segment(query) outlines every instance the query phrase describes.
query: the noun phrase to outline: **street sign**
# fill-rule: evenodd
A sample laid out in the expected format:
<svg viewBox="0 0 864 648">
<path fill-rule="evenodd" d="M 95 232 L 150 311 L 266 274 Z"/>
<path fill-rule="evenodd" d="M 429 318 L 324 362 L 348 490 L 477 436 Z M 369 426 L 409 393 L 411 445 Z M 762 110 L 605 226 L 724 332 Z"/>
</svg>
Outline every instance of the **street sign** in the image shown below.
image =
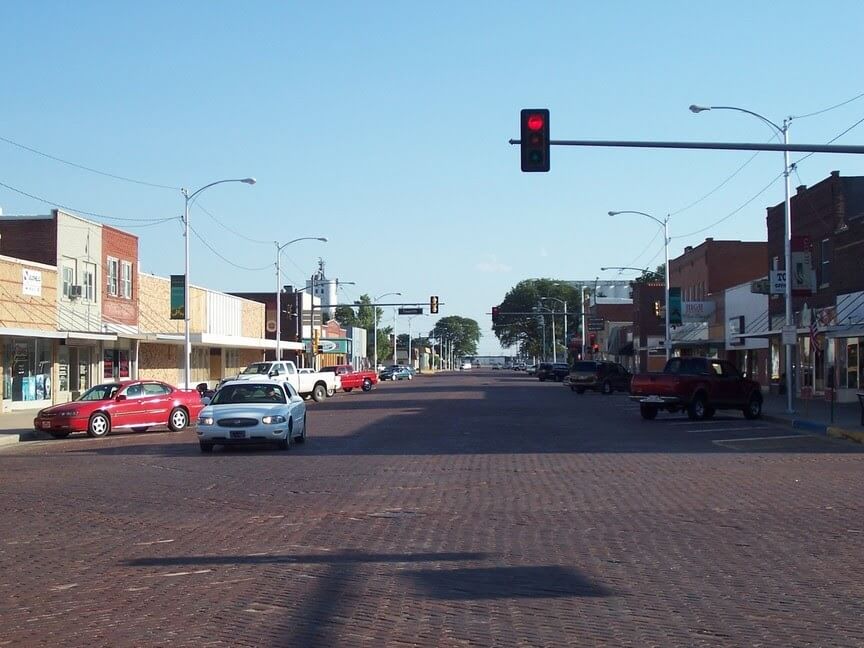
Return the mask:
<svg viewBox="0 0 864 648">
<path fill-rule="evenodd" d="M 588 317 L 586 323 L 587 331 L 591 332 L 602 331 L 605 327 L 605 318 L 599 317 Z"/>
<path fill-rule="evenodd" d="M 397 312 L 401 315 L 423 315 L 423 307 L 400 307 Z"/>
<path fill-rule="evenodd" d="M 771 270 L 769 274 L 770 294 L 785 294 L 786 286 L 786 271 Z"/>
<path fill-rule="evenodd" d="M 782 343 L 785 345 L 795 345 L 797 340 L 797 331 L 795 325 L 785 326 L 782 329 Z"/>
</svg>

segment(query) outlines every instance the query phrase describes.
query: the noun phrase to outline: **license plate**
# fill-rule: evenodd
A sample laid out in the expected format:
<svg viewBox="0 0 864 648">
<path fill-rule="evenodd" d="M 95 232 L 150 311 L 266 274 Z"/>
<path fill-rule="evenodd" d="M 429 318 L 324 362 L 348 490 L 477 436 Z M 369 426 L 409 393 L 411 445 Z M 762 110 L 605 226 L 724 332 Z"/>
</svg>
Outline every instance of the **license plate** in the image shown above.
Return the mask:
<svg viewBox="0 0 864 648">
<path fill-rule="evenodd" d="M 246 437 L 246 431 L 244 430 L 232 430 L 230 433 L 231 438 L 234 439 L 245 439 Z"/>
<path fill-rule="evenodd" d="M 643 402 L 650 403 L 663 403 L 663 399 L 661 397 L 654 395 L 644 398 Z"/>
<path fill-rule="evenodd" d="M 51 427 L 51 422 L 49 421 L 42 421 L 41 423 L 41 427 L 45 429 L 50 429 Z"/>
</svg>

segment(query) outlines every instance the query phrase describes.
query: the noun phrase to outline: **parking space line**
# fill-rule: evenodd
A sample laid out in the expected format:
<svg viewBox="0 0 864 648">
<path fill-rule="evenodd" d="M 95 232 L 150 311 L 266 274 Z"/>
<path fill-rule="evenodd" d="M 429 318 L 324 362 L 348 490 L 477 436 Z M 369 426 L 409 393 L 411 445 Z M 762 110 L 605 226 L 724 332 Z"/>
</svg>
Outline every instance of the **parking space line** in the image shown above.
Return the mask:
<svg viewBox="0 0 864 648">
<path fill-rule="evenodd" d="M 737 438 L 714 440 L 713 443 L 734 443 L 748 441 L 781 440 L 784 439 L 789 439 L 816 438 L 811 435 L 806 435 L 795 434 L 791 435 L 766 436 L 762 437 Z"/>
<path fill-rule="evenodd" d="M 719 428 L 709 428 L 697 429 L 697 428 L 685 430 L 683 431 L 687 432 L 721 432 L 734 431 L 757 430 L 766 430 L 773 429 L 769 426 L 754 427 L 752 426 L 748 426 L 744 427 L 734 427 L 718 429 Z"/>
</svg>

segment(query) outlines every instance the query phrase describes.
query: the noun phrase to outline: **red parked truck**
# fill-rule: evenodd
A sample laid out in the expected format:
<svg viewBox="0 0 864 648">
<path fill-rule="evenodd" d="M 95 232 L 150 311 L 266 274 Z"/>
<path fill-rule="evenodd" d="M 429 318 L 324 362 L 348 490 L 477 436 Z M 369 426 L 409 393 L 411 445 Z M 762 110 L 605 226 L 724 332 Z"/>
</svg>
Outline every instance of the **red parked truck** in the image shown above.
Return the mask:
<svg viewBox="0 0 864 648">
<path fill-rule="evenodd" d="M 710 358 L 680 357 L 670 359 L 661 373 L 644 373 L 635 375 L 631 382 L 631 400 L 639 402 L 641 416 L 646 419 L 655 419 L 659 410 L 672 412 L 685 411 L 690 419 L 699 420 L 712 417 L 718 409 L 736 409 L 742 411 L 746 418 L 753 419 L 761 416 L 763 399 L 759 383 L 745 377 L 729 362 Z"/>
<path fill-rule="evenodd" d="M 370 391 L 374 385 L 378 383 L 378 376 L 374 371 L 354 370 L 351 365 L 335 365 L 323 367 L 319 372 L 330 372 L 334 373 L 341 378 L 341 386 L 343 391 L 349 392 L 356 388 L 366 392 Z"/>
</svg>

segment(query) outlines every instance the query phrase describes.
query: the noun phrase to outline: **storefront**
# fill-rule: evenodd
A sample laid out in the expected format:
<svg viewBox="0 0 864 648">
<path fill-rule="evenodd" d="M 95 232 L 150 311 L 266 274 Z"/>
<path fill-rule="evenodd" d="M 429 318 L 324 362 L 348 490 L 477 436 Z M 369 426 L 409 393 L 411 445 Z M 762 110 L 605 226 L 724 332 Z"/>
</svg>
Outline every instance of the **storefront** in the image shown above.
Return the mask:
<svg viewBox="0 0 864 648">
<path fill-rule="evenodd" d="M 3 335 L 0 339 L 3 349 L 3 410 L 35 409 L 51 405 L 54 397 L 54 377 L 53 373 L 54 355 L 58 335 L 50 332 L 33 331 L 29 336 Z"/>
<path fill-rule="evenodd" d="M 91 387 L 102 382 L 116 380 L 112 377 L 104 378 L 102 373 L 103 345 L 114 343 L 117 339 L 116 334 L 110 333 L 70 332 L 59 333 L 65 338 L 59 341 L 57 349 L 57 387 L 54 399 L 56 403 L 68 402 L 75 399 Z"/>
</svg>

